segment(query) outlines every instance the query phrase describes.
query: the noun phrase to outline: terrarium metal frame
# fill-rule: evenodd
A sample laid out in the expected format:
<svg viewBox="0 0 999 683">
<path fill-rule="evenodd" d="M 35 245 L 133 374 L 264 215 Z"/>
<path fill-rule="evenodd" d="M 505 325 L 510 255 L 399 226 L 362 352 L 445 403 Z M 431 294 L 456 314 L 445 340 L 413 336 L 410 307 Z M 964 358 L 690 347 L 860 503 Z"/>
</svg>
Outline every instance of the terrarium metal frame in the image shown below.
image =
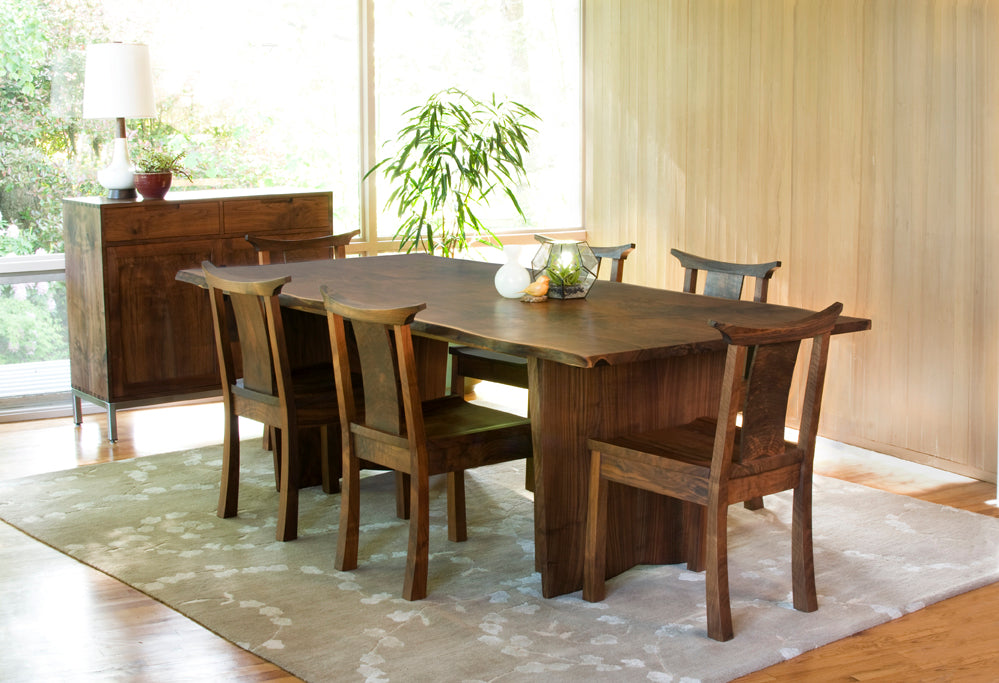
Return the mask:
<svg viewBox="0 0 999 683">
<path fill-rule="evenodd" d="M 568 299 L 585 298 L 597 277 L 598 261 L 586 241 L 564 240 L 545 240 L 541 245 L 531 264 L 532 280 L 544 275 L 549 278 L 548 297 L 552 299 Z"/>
</svg>

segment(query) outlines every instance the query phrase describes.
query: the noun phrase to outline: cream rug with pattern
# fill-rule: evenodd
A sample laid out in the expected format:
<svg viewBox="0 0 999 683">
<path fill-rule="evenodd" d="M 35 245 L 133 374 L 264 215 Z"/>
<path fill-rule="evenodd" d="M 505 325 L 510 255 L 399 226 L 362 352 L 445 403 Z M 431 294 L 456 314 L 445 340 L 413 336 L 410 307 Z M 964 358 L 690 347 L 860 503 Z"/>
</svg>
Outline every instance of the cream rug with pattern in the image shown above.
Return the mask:
<svg viewBox="0 0 999 683">
<path fill-rule="evenodd" d="M 960 593 L 999 580 L 999 520 L 820 477 L 814 483 L 815 557 L 820 610 L 809 615 L 790 607 L 789 494 L 768 497 L 766 509 L 755 513 L 733 505 L 730 514 L 730 573 L 735 640 L 723 644 L 705 637 L 703 578 L 679 565 L 636 568 L 608 582 L 608 600 L 590 605 L 578 593 L 549 600 L 540 597 L 540 576 L 533 571 L 532 500 L 524 493 L 522 464 L 501 465 L 468 473 L 469 540 L 462 544 L 448 543 L 442 482 L 436 482 L 432 508 L 430 597 L 414 604 L 400 599 L 406 548 L 406 523 L 395 518 L 390 475 L 368 476 L 363 482 L 360 567 L 349 574 L 333 569 L 339 496 L 326 496 L 316 487 L 302 492 L 299 540 L 285 544 L 274 541 L 276 499 L 270 454 L 246 442 L 239 517 L 223 521 L 215 516 L 220 447 L 74 469 L 0 484 L 0 518 L 65 553 L 151 595 L 230 640 L 309 681 L 502 681 L 606 679 L 644 681 L 723 681 L 758 669 Z"/>
</svg>

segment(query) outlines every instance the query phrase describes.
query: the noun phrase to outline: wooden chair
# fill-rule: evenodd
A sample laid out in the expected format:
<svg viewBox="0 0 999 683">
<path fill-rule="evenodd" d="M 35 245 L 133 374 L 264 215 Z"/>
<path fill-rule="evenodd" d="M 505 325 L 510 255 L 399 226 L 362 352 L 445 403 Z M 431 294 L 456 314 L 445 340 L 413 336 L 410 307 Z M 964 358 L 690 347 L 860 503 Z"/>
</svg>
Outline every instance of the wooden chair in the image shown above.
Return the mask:
<svg viewBox="0 0 999 683">
<path fill-rule="evenodd" d="M 812 547 L 811 489 L 813 456 L 831 331 L 843 306 L 838 302 L 819 313 L 780 327 L 757 329 L 712 322 L 729 344 L 717 420 L 704 417 L 685 425 L 644 433 L 588 440 L 591 456 L 585 547 L 583 599 L 600 602 L 605 595 L 607 483 L 612 481 L 680 499 L 686 508 L 699 510 L 706 518 L 706 537 L 697 541 L 707 544 L 706 586 L 708 635 L 717 641 L 733 638 L 727 566 L 727 511 L 729 504 L 752 497 L 793 489 L 792 560 L 793 605 L 806 613 L 817 609 Z M 798 443 L 786 442 L 784 432 L 790 389 L 801 339 L 813 338 L 803 405 Z M 736 415 L 743 412 L 742 428 L 736 426 Z M 697 552 L 688 545 L 688 556 Z"/>
<path fill-rule="evenodd" d="M 528 388 L 527 359 L 493 351 L 464 346 L 454 346 L 450 348 L 451 368 L 450 380 L 453 394 L 463 392 L 465 377 L 500 383 L 521 388 Z M 590 247 L 598 259 L 598 268 L 606 259 L 611 265 L 610 280 L 617 282 L 622 282 L 624 262 L 635 247 L 634 243 L 612 247 Z M 536 240 L 543 242 L 551 239 L 541 235 L 535 235 Z"/>
<path fill-rule="evenodd" d="M 781 265 L 780 261 L 757 264 L 741 264 L 712 260 L 686 253 L 674 248 L 671 252 L 685 269 L 684 292 L 696 293 L 699 272 L 704 270 L 705 276 L 702 294 L 736 300 L 741 298 L 745 277 L 755 278 L 755 284 L 753 300 L 759 302 L 767 302 L 769 282 L 773 274 Z"/>
<path fill-rule="evenodd" d="M 325 235 L 313 238 L 287 239 L 271 238 L 247 234 L 243 238 L 254 247 L 259 264 L 286 263 L 305 260 L 337 259 L 346 257 L 346 248 L 353 238 L 360 234 L 360 229 L 345 233 Z M 264 448 L 268 450 L 272 449 L 275 440 L 272 426 L 265 426 L 262 443 Z"/>
<path fill-rule="evenodd" d="M 448 538 L 453 541 L 466 540 L 465 504 L 463 470 L 531 456 L 532 448 L 530 423 L 527 419 L 466 402 L 461 395 L 421 401 L 410 324 L 424 304 L 382 310 L 360 307 L 339 299 L 324 286 L 322 290 L 329 322 L 343 438 L 343 485 L 339 533 L 335 566 L 340 570 L 351 570 L 357 567 L 359 532 L 359 471 L 361 460 L 376 463 L 409 475 L 410 487 L 409 541 L 403 597 L 410 601 L 426 597 L 429 555 L 429 476 L 446 472 L 448 488 Z M 363 385 L 363 412 L 355 403 L 346 334 L 346 320 L 350 323 L 356 339 Z"/>
<path fill-rule="evenodd" d="M 245 235 L 244 239 L 253 246 L 257 254 L 259 264 L 286 263 L 301 260 L 319 260 L 325 258 L 346 258 L 346 247 L 354 237 L 360 234 L 360 229 L 346 233 L 326 235 L 320 237 L 300 239 L 279 239 L 250 235 Z"/>
<path fill-rule="evenodd" d="M 704 271 L 703 295 L 736 300 L 741 299 L 745 278 L 750 277 L 755 279 L 753 301 L 760 302 L 767 302 L 769 282 L 777 268 L 781 266 L 780 261 L 757 264 L 742 264 L 712 260 L 680 251 L 674 248 L 671 252 L 685 269 L 683 292 L 697 293 L 698 273 Z M 764 509 L 764 502 L 762 498 L 754 498 L 743 502 L 746 508 L 752 510 Z"/>
<path fill-rule="evenodd" d="M 262 280 L 233 280 L 226 277 L 225 270 L 205 261 L 202 265 L 209 290 L 222 383 L 225 412 L 225 427 L 221 484 L 217 514 L 224 518 L 236 516 L 238 507 L 239 465 L 240 455 L 238 415 L 274 426 L 278 431 L 274 451 L 275 468 L 280 492 L 276 538 L 281 541 L 293 540 L 297 535 L 299 468 L 299 428 L 318 427 L 320 431 L 323 490 L 329 493 L 338 489 L 339 461 L 331 456 L 330 439 L 338 435 L 339 421 L 332 366 L 328 364 L 292 370 L 289 364 L 278 294 L 291 276 Z M 237 378 L 234 348 L 239 349 L 243 374 Z"/>
</svg>

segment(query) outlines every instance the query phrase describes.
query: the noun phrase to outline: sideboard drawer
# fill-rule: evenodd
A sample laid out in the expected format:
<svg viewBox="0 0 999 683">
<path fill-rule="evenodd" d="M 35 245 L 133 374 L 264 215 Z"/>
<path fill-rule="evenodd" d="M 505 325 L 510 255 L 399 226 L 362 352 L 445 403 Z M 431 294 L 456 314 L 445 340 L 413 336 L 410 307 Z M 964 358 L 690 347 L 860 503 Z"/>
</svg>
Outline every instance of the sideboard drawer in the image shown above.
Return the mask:
<svg viewBox="0 0 999 683">
<path fill-rule="evenodd" d="M 249 234 L 291 230 L 304 230 L 316 228 L 328 229 L 331 224 L 331 202 L 329 193 L 324 194 L 225 200 L 223 204 L 223 214 L 224 232 L 230 234 Z"/>
<path fill-rule="evenodd" d="M 102 219 L 105 239 L 110 242 L 190 236 L 217 236 L 220 232 L 219 202 L 166 202 L 135 203 L 125 206 L 104 206 Z"/>
</svg>

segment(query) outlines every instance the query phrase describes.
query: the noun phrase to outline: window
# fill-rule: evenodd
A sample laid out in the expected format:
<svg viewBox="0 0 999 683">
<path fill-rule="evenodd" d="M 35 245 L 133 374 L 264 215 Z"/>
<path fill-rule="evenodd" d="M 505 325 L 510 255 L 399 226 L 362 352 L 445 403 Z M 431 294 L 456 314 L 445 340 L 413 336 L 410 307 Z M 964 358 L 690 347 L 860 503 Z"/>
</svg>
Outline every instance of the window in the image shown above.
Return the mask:
<svg viewBox="0 0 999 683">
<path fill-rule="evenodd" d="M 480 214 L 497 233 L 581 228 L 580 0 L 218 0 L 128 0 L 6 0 L 0 4 L 0 51 L 5 57 L 0 67 L 0 159 L 0 256 L 44 257 L 61 253 L 61 198 L 102 193 L 95 171 L 106 164 L 112 135 L 112 122 L 81 119 L 85 45 L 116 40 L 148 43 L 154 72 L 158 119 L 127 121 L 130 138 L 170 143 L 170 148 L 185 150 L 198 188 L 289 186 L 332 190 L 334 197 L 334 230 L 362 228 L 367 252 L 375 251 L 395 233 L 394 217 L 379 214 L 388 192 L 376 186 L 373 212 L 361 211 L 361 179 L 369 164 L 383 156 L 380 146 L 403 126 L 402 112 L 423 102 L 431 93 L 454 85 L 484 100 L 493 94 L 522 102 L 542 117 L 532 142 L 526 186 L 517 194 L 530 223 L 524 227 L 504 198 Z M 63 284 L 43 280 L 3 284 L 0 316 L 25 317 L 28 305 L 65 320 Z M 25 363 L 24 349 L 50 348 L 48 332 L 30 344 L 9 341 L 0 351 L 0 365 Z"/>
<path fill-rule="evenodd" d="M 391 139 L 404 124 L 403 111 L 423 103 L 430 94 L 454 86 L 483 101 L 492 96 L 522 102 L 542 118 L 531 144 L 526 185 L 517 194 L 533 231 L 581 227 L 581 178 L 580 27 L 579 0 L 375 0 L 374 27 L 374 81 L 377 106 L 376 135 L 378 144 Z M 479 215 L 496 232 L 525 230 L 517 214 L 504 198 L 495 202 Z M 379 237 L 391 237 L 396 227 L 395 215 L 380 213 L 377 219 Z M 391 189 L 380 175 L 376 196 L 387 197 Z M 377 158 L 384 156 L 380 146 Z"/>
</svg>

